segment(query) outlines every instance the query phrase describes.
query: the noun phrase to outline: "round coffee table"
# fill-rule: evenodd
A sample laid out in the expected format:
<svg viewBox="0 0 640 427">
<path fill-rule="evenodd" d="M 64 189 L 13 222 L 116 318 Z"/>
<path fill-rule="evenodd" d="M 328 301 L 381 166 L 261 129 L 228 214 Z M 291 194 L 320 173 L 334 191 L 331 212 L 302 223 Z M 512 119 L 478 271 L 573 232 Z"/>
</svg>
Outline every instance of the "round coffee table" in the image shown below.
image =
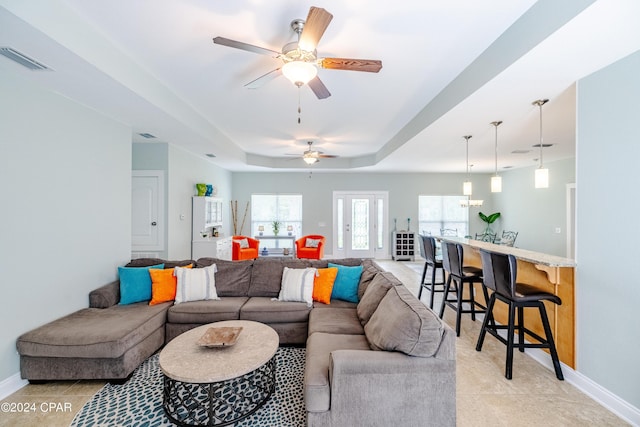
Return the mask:
<svg viewBox="0 0 640 427">
<path fill-rule="evenodd" d="M 168 343 L 160 353 L 159 364 L 164 376 L 163 405 L 166 414 L 175 424 L 189 426 L 222 426 L 232 424 L 254 413 L 267 401 L 275 389 L 275 356 L 279 343 L 278 334 L 270 327 L 259 322 L 235 320 L 218 322 L 201 326 L 183 333 Z M 242 327 L 235 344 L 228 346 L 211 348 L 198 345 L 198 341 L 209 329 L 220 327 Z"/>
</svg>

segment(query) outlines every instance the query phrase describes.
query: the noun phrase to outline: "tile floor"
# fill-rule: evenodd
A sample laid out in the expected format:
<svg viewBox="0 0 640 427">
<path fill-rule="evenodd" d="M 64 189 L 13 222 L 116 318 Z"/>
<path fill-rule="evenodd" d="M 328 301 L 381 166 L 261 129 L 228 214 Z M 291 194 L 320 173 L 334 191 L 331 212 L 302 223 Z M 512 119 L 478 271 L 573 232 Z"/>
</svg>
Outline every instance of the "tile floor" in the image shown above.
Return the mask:
<svg viewBox="0 0 640 427">
<path fill-rule="evenodd" d="M 480 327 L 480 321 L 472 322 L 468 316 L 463 316 L 461 335 L 457 342 L 457 426 L 489 427 L 510 426 L 624 426 L 628 424 L 568 383 L 557 380 L 552 372 L 524 354 L 514 352 L 514 377 L 511 381 L 504 379 L 504 346 L 488 335 L 481 353 L 475 351 L 475 343 Z M 67 427 L 86 401 L 104 385 L 102 381 L 71 381 L 67 382 L 54 382 L 38 385 L 28 385 L 4 400 L 2 404 L 15 404 L 13 408 L 23 412 L 13 413 L 0 411 L 0 427 L 29 427 L 34 426 Z M 423 263 L 379 261 L 382 267 L 394 273 L 416 296 Z M 445 321 L 450 325 L 455 325 L 451 310 L 445 312 Z M 439 297 L 438 293 L 435 306 L 439 308 Z"/>
</svg>

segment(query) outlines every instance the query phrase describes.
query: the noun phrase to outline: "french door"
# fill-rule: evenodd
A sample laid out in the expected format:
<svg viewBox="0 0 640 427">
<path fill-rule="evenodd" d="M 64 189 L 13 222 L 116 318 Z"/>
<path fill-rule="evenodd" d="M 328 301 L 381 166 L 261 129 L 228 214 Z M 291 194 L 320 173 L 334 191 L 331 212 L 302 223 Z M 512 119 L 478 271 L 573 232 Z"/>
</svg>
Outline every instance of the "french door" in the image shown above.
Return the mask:
<svg viewBox="0 0 640 427">
<path fill-rule="evenodd" d="M 383 258 L 388 252 L 388 242 L 387 221 L 388 211 L 388 192 L 344 192 L 336 191 L 333 196 L 334 228 L 333 242 L 334 242 L 333 254 L 338 257 L 351 258 Z"/>
</svg>

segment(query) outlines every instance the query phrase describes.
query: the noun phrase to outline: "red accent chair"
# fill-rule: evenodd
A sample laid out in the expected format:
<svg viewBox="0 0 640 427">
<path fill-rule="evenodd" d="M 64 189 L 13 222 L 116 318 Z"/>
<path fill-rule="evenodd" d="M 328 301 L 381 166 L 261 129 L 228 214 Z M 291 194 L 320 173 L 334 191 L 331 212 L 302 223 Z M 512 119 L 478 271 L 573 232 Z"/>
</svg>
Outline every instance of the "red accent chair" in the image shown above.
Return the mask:
<svg viewBox="0 0 640 427">
<path fill-rule="evenodd" d="M 250 237 L 238 235 L 239 236 L 232 236 L 232 260 L 245 260 L 258 258 L 259 252 L 259 240 L 254 239 Z M 249 248 L 241 248 L 240 240 L 246 239 L 249 245 Z"/>
<path fill-rule="evenodd" d="M 325 237 L 321 235 L 307 235 L 295 241 L 296 249 L 296 254 L 297 258 L 314 259 L 321 259 L 324 255 L 324 251 Z M 307 239 L 312 239 L 319 240 L 318 247 L 307 247 L 306 244 Z"/>
</svg>

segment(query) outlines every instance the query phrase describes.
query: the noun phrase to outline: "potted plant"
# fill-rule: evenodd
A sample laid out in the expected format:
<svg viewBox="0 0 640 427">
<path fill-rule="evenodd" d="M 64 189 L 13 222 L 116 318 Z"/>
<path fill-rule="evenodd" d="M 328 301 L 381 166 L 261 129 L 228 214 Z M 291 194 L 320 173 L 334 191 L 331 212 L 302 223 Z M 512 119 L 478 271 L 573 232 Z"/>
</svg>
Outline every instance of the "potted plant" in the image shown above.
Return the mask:
<svg viewBox="0 0 640 427">
<path fill-rule="evenodd" d="M 276 220 L 272 222 L 272 229 L 275 236 L 277 236 L 279 232 L 280 227 L 282 224 L 280 221 Z"/>
<path fill-rule="evenodd" d="M 495 222 L 500 216 L 501 214 L 500 212 L 496 212 L 491 214 L 487 216 L 481 212 L 479 212 L 479 216 L 481 220 L 487 224 L 487 225 L 483 233 L 486 234 L 490 233 L 491 234 L 495 234 L 491 228 L 491 224 Z"/>
</svg>

